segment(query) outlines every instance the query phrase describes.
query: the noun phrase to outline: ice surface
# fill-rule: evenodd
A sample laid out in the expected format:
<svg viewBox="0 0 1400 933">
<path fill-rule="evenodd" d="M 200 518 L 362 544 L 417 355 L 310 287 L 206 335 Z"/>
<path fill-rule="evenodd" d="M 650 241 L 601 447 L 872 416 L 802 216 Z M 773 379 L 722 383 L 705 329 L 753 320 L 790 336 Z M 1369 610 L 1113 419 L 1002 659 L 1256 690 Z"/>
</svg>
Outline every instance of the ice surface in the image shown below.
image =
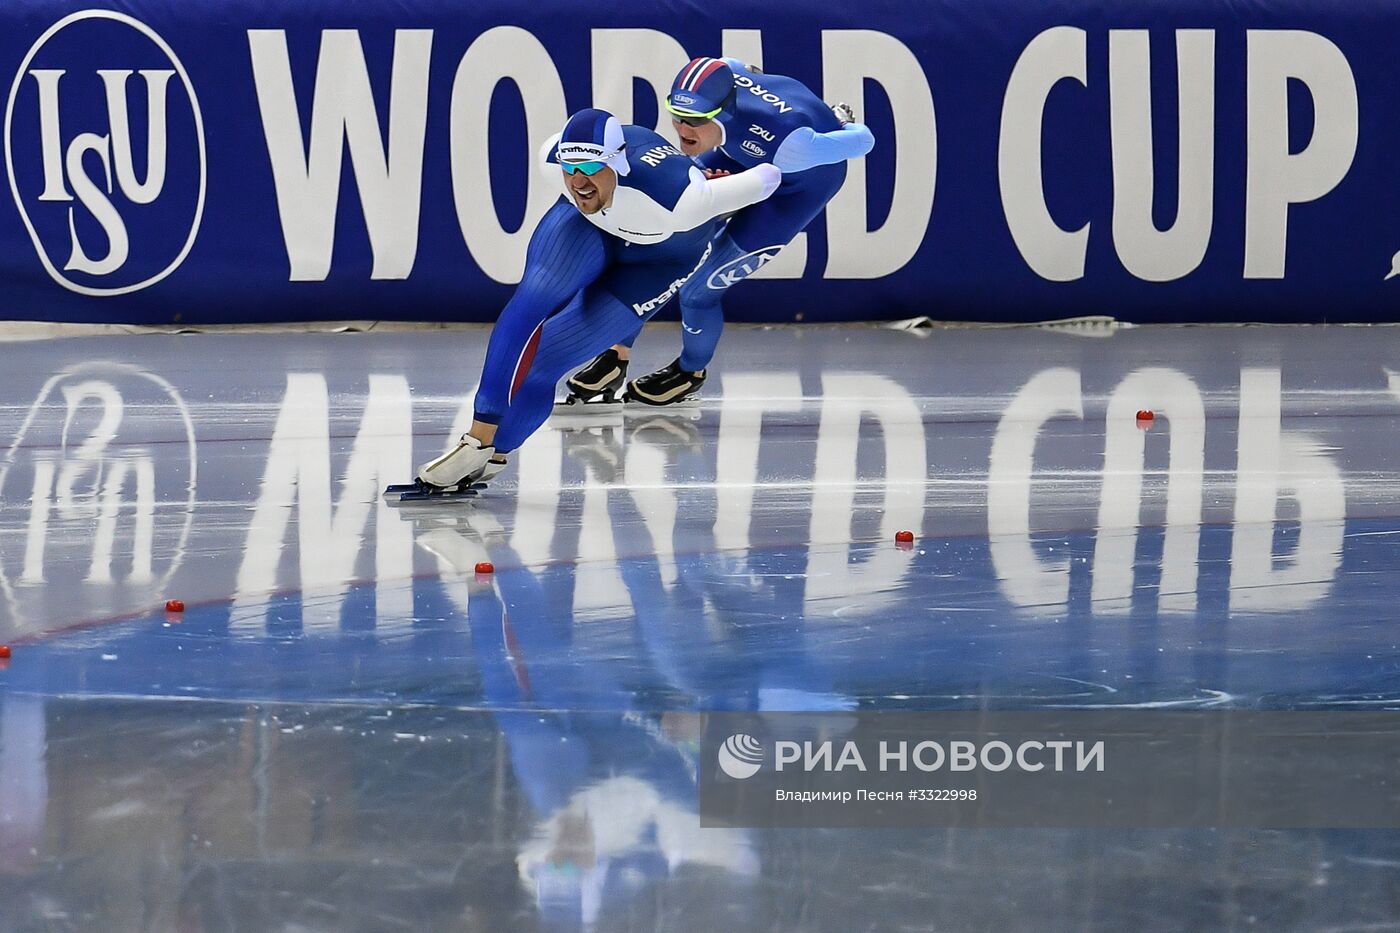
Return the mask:
<svg viewBox="0 0 1400 933">
<path fill-rule="evenodd" d="M 0 682 L 0 930 L 391 930 L 1382 929 L 1396 922 L 1400 839 L 1388 832 L 795 831 L 700 830 L 696 813 L 698 714 L 708 710 L 1037 708 L 1077 706 L 1400 709 L 1394 578 L 1400 567 L 1400 330 L 1388 328 L 1139 328 L 1099 340 L 1037 329 L 901 332 L 817 327 L 730 330 L 699 412 L 630 414 L 621 424 L 548 424 L 480 501 L 390 509 L 378 495 L 465 429 L 486 333 L 72 338 L 5 346 L 0 415 L 0 638 L 15 650 Z M 635 371 L 672 359 L 677 332 L 661 326 L 644 338 Z M 1143 407 L 1158 414 L 1148 433 L 1133 418 Z M 902 529 L 916 532 L 912 550 L 893 545 Z"/>
</svg>

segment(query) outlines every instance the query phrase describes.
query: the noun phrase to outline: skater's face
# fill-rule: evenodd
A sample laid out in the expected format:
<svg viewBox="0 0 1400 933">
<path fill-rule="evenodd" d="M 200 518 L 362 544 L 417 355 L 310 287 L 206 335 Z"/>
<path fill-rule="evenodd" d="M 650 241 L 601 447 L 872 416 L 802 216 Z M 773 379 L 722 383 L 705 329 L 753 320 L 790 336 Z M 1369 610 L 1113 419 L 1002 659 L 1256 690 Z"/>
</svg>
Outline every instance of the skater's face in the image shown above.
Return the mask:
<svg viewBox="0 0 1400 933">
<path fill-rule="evenodd" d="M 578 210 L 586 215 L 594 214 L 611 204 L 617 183 L 617 177 L 613 169 L 605 167 L 591 175 L 578 171 L 564 175 L 570 196 Z"/>
<path fill-rule="evenodd" d="M 699 125 L 690 125 L 672 117 L 672 123 L 680 141 L 680 148 L 685 155 L 694 157 L 717 147 L 721 144 L 723 135 L 721 126 L 713 119 Z"/>
</svg>

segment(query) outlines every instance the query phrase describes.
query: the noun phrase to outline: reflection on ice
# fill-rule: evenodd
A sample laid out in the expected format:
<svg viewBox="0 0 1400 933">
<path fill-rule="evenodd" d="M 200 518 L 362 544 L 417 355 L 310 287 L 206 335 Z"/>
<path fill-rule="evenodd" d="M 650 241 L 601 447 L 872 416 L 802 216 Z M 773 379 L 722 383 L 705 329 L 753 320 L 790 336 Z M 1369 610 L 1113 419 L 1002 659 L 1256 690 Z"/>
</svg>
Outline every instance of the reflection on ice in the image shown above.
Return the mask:
<svg viewBox="0 0 1400 933">
<path fill-rule="evenodd" d="M 1286 432 L 1281 429 L 1281 378 L 1279 369 L 1250 368 L 1242 371 L 1234 540 L 1232 550 L 1231 605 L 1241 611 L 1284 611 L 1305 609 L 1326 597 L 1341 562 L 1346 506 L 1343 477 L 1334 459 L 1319 440 L 1301 432 Z M 1276 520 L 1280 518 L 1280 500 L 1286 495 L 1291 499 L 1299 530 L 1293 552 L 1280 562 L 1274 548 Z"/>
<path fill-rule="evenodd" d="M 563 425 L 534 437 L 500 486 L 468 511 L 476 528 L 507 540 L 519 567 L 578 560 L 594 567 L 574 581 L 571 611 L 579 619 L 637 612 L 617 565 L 633 557 L 655 555 L 667 593 L 683 578 L 684 553 L 802 547 L 806 561 L 789 569 L 799 602 L 789 607 L 813 625 L 909 611 L 914 559 L 891 548 L 857 548 L 904 530 L 985 535 L 997 591 L 1010 610 L 1048 616 L 1130 614 L 1151 594 L 1153 613 L 1194 614 L 1202 604 L 1202 523 L 1230 523 L 1228 611 L 1296 613 L 1324 601 L 1341 571 L 1347 482 L 1389 469 L 1386 458 L 1367 460 L 1371 446 L 1345 446 L 1345 422 L 1286 427 L 1283 367 L 1132 366 L 1106 350 L 1103 363 L 1010 368 L 977 391 L 995 418 L 976 431 L 959 404 L 945 420 L 941 369 L 899 366 L 877 373 L 852 364 L 819 370 L 799 355 L 783 366 L 723 373 L 718 406 L 684 417 L 652 411 L 613 426 Z M 416 612 L 400 581 L 442 572 L 440 548 L 379 501 L 377 488 L 410 472 L 416 446 L 442 440 L 425 422 L 469 418 L 470 404 L 444 383 L 410 385 L 407 373 L 376 371 L 356 380 L 311 369 L 266 370 L 270 383 L 242 417 L 237 450 L 223 437 L 235 423 L 213 392 L 210 404 L 188 406 L 174 382 L 132 363 L 71 365 L 39 386 L 0 472 L 9 515 L 0 570 L 11 634 L 140 610 L 168 594 L 234 600 L 236 625 L 260 627 L 270 593 L 305 592 L 301 625 L 335 630 L 362 611 L 344 601 L 354 583 L 376 581 L 371 624 L 390 625 Z M 1392 372 L 1338 374 L 1338 398 L 1371 377 L 1393 392 Z M 1161 414 L 1154 431 L 1140 432 L 1130 414 L 1146 404 Z M 212 559 L 177 576 L 193 530 L 195 551 Z M 54 600 L 53 593 L 79 581 L 90 600 Z M 1092 534 L 1093 548 L 1071 554 L 1066 533 Z"/>
<path fill-rule="evenodd" d="M 194 423 L 181 391 L 161 376 L 124 363 L 100 362 L 69 366 L 43 383 L 19 424 L 0 468 L 0 496 L 6 511 L 4 550 L 0 554 L 0 586 L 4 593 L 10 631 L 41 630 L 76 609 L 103 613 L 105 608 L 166 585 L 181 567 L 193 523 L 198 465 Z M 18 540 L 21 502 L 24 508 L 22 546 Z"/>
<path fill-rule="evenodd" d="M 1391 331 L 1217 331 L 1138 328 L 1097 342 L 1038 331 L 945 331 L 923 342 L 882 330 L 734 331 L 699 414 L 631 413 L 618 425 L 557 425 L 534 436 L 500 483 L 473 505 L 391 510 L 377 493 L 431 453 L 471 411 L 460 375 L 475 371 L 481 335 L 181 338 L 182 354 L 150 341 L 52 342 L 15 356 L 0 402 L 0 426 L 13 440 L 0 467 L 0 635 L 17 649 L 0 679 L 0 928 L 27 928 L 37 918 L 101 916 L 105 929 L 630 929 L 863 928 L 872 891 L 910 928 L 966 926 L 970 905 L 1003 904 L 1124 928 L 1150 928 L 1163 915 L 1150 894 L 1169 876 L 1204 910 L 1201 926 L 1244 925 L 1243 915 L 1212 907 L 1244 895 L 1222 863 L 1266 859 L 1253 913 L 1267 927 L 1299 922 L 1288 895 L 1331 871 L 1316 923 L 1373 923 L 1394 878 L 1321 868 L 1355 857 L 1394 862 L 1394 845 L 1331 835 L 1095 837 L 1019 833 L 1013 843 L 976 834 L 853 836 L 700 830 L 696 812 L 699 718 L 711 710 L 827 711 L 833 730 L 856 709 L 1240 706 L 1285 709 L 1400 707 L 1391 619 L 1400 555 L 1391 428 L 1400 411 Z M 1140 432 L 1130 414 L 1146 406 L 1161 414 L 1152 432 Z M 1089 866 L 1090 887 L 1054 873 L 1067 863 Z M 170 619 L 158 607 L 173 596 L 190 608 Z M 912 550 L 892 546 L 901 529 L 917 534 Z"/>
<path fill-rule="evenodd" d="M 1230 605 L 1239 612 L 1302 610 L 1324 598 L 1342 561 L 1341 520 L 1347 515 L 1343 475 L 1332 454 L 1305 433 L 1282 430 L 1282 381 L 1278 368 L 1245 368 L 1240 374 L 1235 467 L 1215 466 L 1216 475 L 1234 480 L 1233 487 L 1213 489 L 1215 496 L 1234 494 Z M 1129 612 L 1142 564 L 1137 560 L 1145 478 L 1162 473 L 1147 469 L 1148 433 L 1134 423 L 1133 413 L 1148 399 L 1158 417 L 1154 440 L 1166 431 L 1165 510 L 1158 524 L 1164 531 L 1157 571 L 1157 612 L 1196 612 L 1206 466 L 1207 420 L 1202 394 L 1193 379 L 1181 371 L 1153 367 L 1128 372 L 1109 395 L 1104 415 L 1102 464 L 1099 470 L 1096 546 L 1083 571 L 1090 576 L 1093 611 L 1103 616 Z M 1043 476 L 1073 477 L 1036 455 L 1037 439 L 1055 417 L 1085 418 L 1080 373 L 1070 369 L 1042 370 L 1025 383 L 998 423 L 988 469 L 988 530 L 992 556 L 1009 602 L 1038 612 L 1068 605 L 1071 567 L 1064 548 L 1055 558 L 1038 555 L 1031 536 L 1032 481 Z M 1276 523 L 1290 516 L 1281 511 L 1286 501 L 1301 524 L 1296 547 L 1287 555 L 1275 552 Z"/>
<path fill-rule="evenodd" d="M 371 375 L 361 420 L 344 471 L 333 486 L 331 469 L 329 391 L 323 373 L 288 373 L 286 391 L 268 447 L 256 508 L 251 520 L 236 583 L 237 599 L 269 593 L 277 588 L 279 565 L 293 507 L 296 515 L 299 584 L 304 589 L 342 591 L 355 576 L 356 564 L 365 542 L 370 513 L 375 510 L 374 579 L 401 580 L 412 575 L 412 540 L 405 527 L 390 519 L 389 507 L 378 500 L 381 488 L 411 474 L 411 401 L 407 381 L 401 376 Z M 341 605 L 336 598 L 317 601 L 318 621 L 304 620 L 305 625 L 339 626 Z M 395 619 L 411 613 L 411 605 L 383 605 L 376 601 L 377 618 Z M 336 488 L 341 493 L 333 506 L 332 494 Z"/>
</svg>

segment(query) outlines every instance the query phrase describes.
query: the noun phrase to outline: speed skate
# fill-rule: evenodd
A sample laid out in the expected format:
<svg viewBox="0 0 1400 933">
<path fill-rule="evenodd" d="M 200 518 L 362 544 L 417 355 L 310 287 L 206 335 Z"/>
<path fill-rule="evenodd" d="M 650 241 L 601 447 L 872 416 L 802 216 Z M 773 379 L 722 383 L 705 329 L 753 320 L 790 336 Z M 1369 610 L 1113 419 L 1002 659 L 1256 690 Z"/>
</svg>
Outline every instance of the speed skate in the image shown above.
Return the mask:
<svg viewBox="0 0 1400 933">
<path fill-rule="evenodd" d="M 391 484 L 385 487 L 383 496 L 397 502 L 451 501 L 476 498 L 485 487 L 485 483 L 474 483 L 460 484 L 450 487 L 438 487 L 416 479 L 413 483 L 399 484 Z"/>
<path fill-rule="evenodd" d="M 626 404 L 619 395 L 614 394 L 610 396 L 601 396 L 591 399 L 586 399 L 576 395 L 571 395 L 564 399 L 555 402 L 552 411 L 552 417 L 561 417 L 570 418 L 616 420 L 621 418 Z"/>
<path fill-rule="evenodd" d="M 621 398 L 604 401 L 586 401 L 575 396 L 555 402 L 550 418 L 558 420 L 560 427 L 568 428 L 620 426 L 624 421 L 659 417 L 690 421 L 697 421 L 702 417 L 701 396 L 695 395 L 674 403 L 660 406 L 629 399 L 625 401 Z"/>
</svg>

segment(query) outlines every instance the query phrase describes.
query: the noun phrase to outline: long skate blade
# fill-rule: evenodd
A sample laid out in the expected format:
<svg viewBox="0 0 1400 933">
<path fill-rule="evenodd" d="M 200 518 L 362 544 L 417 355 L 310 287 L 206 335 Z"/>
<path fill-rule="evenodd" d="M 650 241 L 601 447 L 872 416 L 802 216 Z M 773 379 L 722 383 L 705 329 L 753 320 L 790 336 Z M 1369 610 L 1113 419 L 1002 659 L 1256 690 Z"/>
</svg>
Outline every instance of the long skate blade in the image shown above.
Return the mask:
<svg viewBox="0 0 1400 933">
<path fill-rule="evenodd" d="M 661 405 L 655 405 L 636 399 L 629 400 L 624 409 L 625 415 L 629 418 L 648 416 L 663 416 L 669 413 L 686 416 L 693 420 L 699 417 L 701 410 L 701 396 L 691 396 L 679 401 Z"/>
<path fill-rule="evenodd" d="M 420 503 L 440 503 L 470 501 L 475 500 L 479 494 L 479 489 L 473 488 L 449 491 L 419 491 L 403 492 L 395 498 L 389 498 L 386 504 L 393 508 L 405 504 Z"/>
<path fill-rule="evenodd" d="M 574 429 L 594 427 L 622 426 L 624 407 L 622 401 L 610 402 L 569 403 L 565 402 L 556 403 L 552 411 L 551 419 L 562 429 Z"/>
<path fill-rule="evenodd" d="M 624 407 L 624 403 L 620 400 L 601 402 L 583 402 L 572 400 L 555 402 L 551 413 L 556 416 L 581 416 L 588 417 L 613 413 L 620 413 Z"/>
<path fill-rule="evenodd" d="M 397 501 L 401 503 L 418 502 L 442 502 L 468 500 L 477 498 L 479 494 L 475 488 L 450 492 L 407 492 L 400 494 Z"/>
<path fill-rule="evenodd" d="M 387 498 L 397 497 L 400 501 L 425 501 L 431 499 L 442 499 L 452 497 L 460 498 L 474 496 L 486 487 L 486 483 L 475 483 L 466 488 L 454 487 L 448 490 L 433 487 L 420 481 L 406 484 L 391 484 L 385 487 L 382 495 Z"/>
</svg>

